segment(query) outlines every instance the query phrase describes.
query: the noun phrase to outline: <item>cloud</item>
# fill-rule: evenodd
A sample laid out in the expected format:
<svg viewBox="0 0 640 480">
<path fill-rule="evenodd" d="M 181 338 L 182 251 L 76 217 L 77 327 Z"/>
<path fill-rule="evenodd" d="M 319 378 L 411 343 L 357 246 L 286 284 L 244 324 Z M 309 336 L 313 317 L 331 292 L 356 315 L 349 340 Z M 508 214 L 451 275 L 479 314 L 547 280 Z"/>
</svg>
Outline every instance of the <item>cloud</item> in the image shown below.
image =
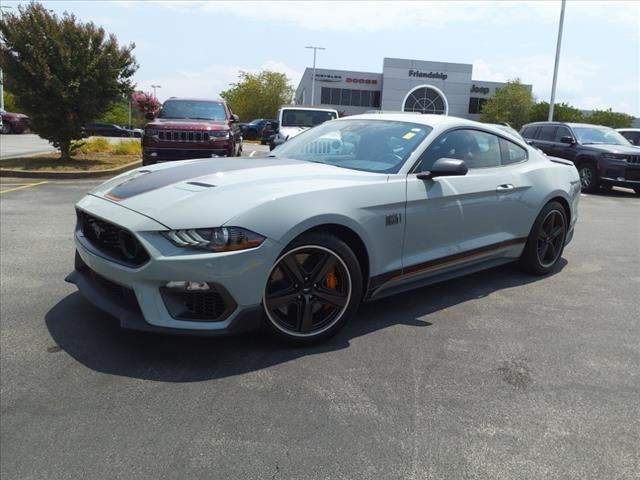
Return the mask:
<svg viewBox="0 0 640 480">
<path fill-rule="evenodd" d="M 146 91 L 151 84 L 162 85 L 158 92 L 158 99 L 163 100 L 173 96 L 182 97 L 218 98 L 221 92 L 228 89 L 232 83 L 236 82 L 240 71 L 256 73 L 262 70 L 269 70 L 284 73 L 288 77 L 295 88 L 299 82 L 302 73 L 277 60 L 269 60 L 258 68 L 249 67 L 238 65 L 224 65 L 214 64 L 191 70 L 179 70 L 170 75 L 152 78 L 138 79 L 139 88 Z"/>
<path fill-rule="evenodd" d="M 559 2 L 537 1 L 521 1 L 517 2 L 503 1 L 484 2 L 472 1 L 434 1 L 426 2 L 390 1 L 372 2 L 349 1 L 333 2 L 274 1 L 267 4 L 261 2 L 159 2 L 159 4 L 175 9 L 177 3 L 183 11 L 189 8 L 206 12 L 219 16 L 225 14 L 276 24 L 287 24 L 318 31 L 375 32 L 416 28 L 442 29 L 454 23 L 489 21 L 495 24 L 512 23 L 516 21 L 540 21 L 546 23 L 557 23 L 560 11 Z M 566 8 L 566 16 L 571 15 L 577 22 L 581 19 L 597 19 L 602 23 L 610 23 L 636 30 L 640 17 L 640 4 L 635 2 L 615 1 L 600 2 L 586 1 L 570 1 Z"/>
</svg>

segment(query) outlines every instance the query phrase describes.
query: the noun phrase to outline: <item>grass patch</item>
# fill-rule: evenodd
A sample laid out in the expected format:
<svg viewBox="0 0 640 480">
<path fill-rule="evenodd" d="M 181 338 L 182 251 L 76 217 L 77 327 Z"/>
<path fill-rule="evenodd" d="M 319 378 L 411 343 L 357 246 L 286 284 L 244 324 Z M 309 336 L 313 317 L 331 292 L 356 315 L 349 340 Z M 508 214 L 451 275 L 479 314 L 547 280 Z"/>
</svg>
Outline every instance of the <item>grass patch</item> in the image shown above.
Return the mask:
<svg viewBox="0 0 640 480">
<path fill-rule="evenodd" d="M 141 155 L 141 145 L 140 140 L 123 140 L 112 142 L 103 137 L 95 137 L 87 140 L 83 140 L 73 143 L 72 150 L 74 156 L 98 153 L 110 153 L 116 155 Z"/>
<path fill-rule="evenodd" d="M 96 153 L 76 153 L 74 157 L 68 161 L 61 161 L 57 153 L 3 160 L 0 165 L 2 169 L 33 171 L 61 172 L 90 171 L 110 169 L 119 167 L 140 160 L 140 154 L 117 154 L 105 152 L 100 152 Z"/>
</svg>

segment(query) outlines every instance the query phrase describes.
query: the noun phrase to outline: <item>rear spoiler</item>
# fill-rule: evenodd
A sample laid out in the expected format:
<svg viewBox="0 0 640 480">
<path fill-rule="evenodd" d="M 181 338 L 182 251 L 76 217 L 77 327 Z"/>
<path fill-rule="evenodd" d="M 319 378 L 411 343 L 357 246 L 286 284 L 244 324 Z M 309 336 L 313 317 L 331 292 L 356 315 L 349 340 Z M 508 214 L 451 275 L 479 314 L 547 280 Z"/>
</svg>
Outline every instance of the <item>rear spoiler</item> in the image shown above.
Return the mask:
<svg viewBox="0 0 640 480">
<path fill-rule="evenodd" d="M 547 156 L 547 158 L 551 161 L 555 163 L 571 166 L 574 166 L 574 163 L 568 160 L 567 160 L 560 158 L 551 156 Z"/>
</svg>

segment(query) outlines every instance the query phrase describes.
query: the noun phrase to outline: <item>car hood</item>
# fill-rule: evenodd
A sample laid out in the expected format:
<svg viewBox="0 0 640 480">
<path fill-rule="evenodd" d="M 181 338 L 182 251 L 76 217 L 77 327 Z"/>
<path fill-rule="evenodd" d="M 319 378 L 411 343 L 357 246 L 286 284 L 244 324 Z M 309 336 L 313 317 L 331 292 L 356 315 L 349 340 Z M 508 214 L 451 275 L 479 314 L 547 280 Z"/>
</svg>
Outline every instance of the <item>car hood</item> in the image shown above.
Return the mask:
<svg viewBox="0 0 640 480">
<path fill-rule="evenodd" d="M 637 155 L 637 148 L 631 145 L 618 145 L 596 144 L 583 144 L 584 147 L 591 149 L 598 152 L 614 153 L 627 154 Z"/>
<path fill-rule="evenodd" d="M 154 121 L 147 124 L 145 128 L 164 129 L 195 130 L 213 130 L 228 129 L 228 125 L 226 121 L 213 121 L 189 119 L 155 119 Z"/>
<path fill-rule="evenodd" d="M 345 187 L 372 181 L 380 182 L 386 181 L 387 176 L 304 161 L 274 158 L 250 159 L 220 158 L 174 162 L 136 169 L 114 178 L 92 190 L 90 194 L 118 204 L 151 218 L 172 229 L 214 227 L 223 225 L 232 219 L 258 205 L 279 200 L 283 197 L 302 195 L 314 191 Z"/>
<path fill-rule="evenodd" d="M 304 131 L 308 130 L 311 127 L 298 127 L 292 126 L 294 127 L 280 127 L 279 129 L 279 133 L 286 139 L 292 138 Z"/>
</svg>

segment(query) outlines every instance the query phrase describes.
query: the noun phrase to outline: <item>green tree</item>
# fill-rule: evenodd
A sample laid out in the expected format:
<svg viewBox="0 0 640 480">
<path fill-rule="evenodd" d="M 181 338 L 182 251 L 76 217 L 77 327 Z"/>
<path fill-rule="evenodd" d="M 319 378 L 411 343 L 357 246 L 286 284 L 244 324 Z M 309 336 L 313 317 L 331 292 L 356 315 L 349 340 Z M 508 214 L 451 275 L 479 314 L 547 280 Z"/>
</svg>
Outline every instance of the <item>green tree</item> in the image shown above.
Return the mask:
<svg viewBox="0 0 640 480">
<path fill-rule="evenodd" d="M 514 129 L 520 129 L 521 126 L 529 121 L 530 113 L 534 103 L 533 97 L 528 88 L 521 83 L 520 79 L 509 80 L 503 87 L 496 89 L 495 94 L 482 106 L 481 117 L 482 122 L 495 123 L 508 122 Z"/>
<path fill-rule="evenodd" d="M 52 13 L 41 4 L 32 2 L 26 6 L 20 6 L 17 13 L 5 13 L 0 29 L 3 42 L 0 48 L 0 60 L 9 88 L 15 96 L 17 107 L 30 117 L 31 128 L 41 136 L 49 140 L 60 149 L 62 159 L 69 159 L 72 141 L 82 138 L 82 126 L 99 118 L 123 95 L 132 90 L 132 77 L 138 66 L 132 53 L 135 44 L 123 47 L 118 45 L 117 39 L 92 23 L 80 23 L 73 14 L 65 13 L 60 17 Z"/>
<path fill-rule="evenodd" d="M 284 104 L 288 104 L 292 102 L 294 90 L 285 74 L 271 71 L 263 71 L 256 74 L 240 71 L 238 82 L 233 84 L 231 89 L 221 92 L 220 96 L 227 101 L 232 111 L 244 121 L 249 121 L 255 118 L 275 118 L 278 108 Z"/>
<path fill-rule="evenodd" d="M 580 110 L 564 102 L 562 103 L 556 103 L 554 107 L 554 121 L 565 122 L 580 122 L 584 121 L 584 115 Z M 529 119 L 530 122 L 543 121 L 547 121 L 549 112 L 549 102 L 541 101 L 534 104 Z"/>
<path fill-rule="evenodd" d="M 593 110 L 590 114 L 586 115 L 584 121 L 587 123 L 608 126 L 612 128 L 620 128 L 631 127 L 634 119 L 633 116 L 618 112 L 613 112 L 611 108 L 604 110 Z"/>
<path fill-rule="evenodd" d="M 9 91 L 6 89 L 3 90 L 4 104 L 4 109 L 8 112 L 16 112 L 17 110 L 15 99 L 14 95 Z"/>
</svg>

